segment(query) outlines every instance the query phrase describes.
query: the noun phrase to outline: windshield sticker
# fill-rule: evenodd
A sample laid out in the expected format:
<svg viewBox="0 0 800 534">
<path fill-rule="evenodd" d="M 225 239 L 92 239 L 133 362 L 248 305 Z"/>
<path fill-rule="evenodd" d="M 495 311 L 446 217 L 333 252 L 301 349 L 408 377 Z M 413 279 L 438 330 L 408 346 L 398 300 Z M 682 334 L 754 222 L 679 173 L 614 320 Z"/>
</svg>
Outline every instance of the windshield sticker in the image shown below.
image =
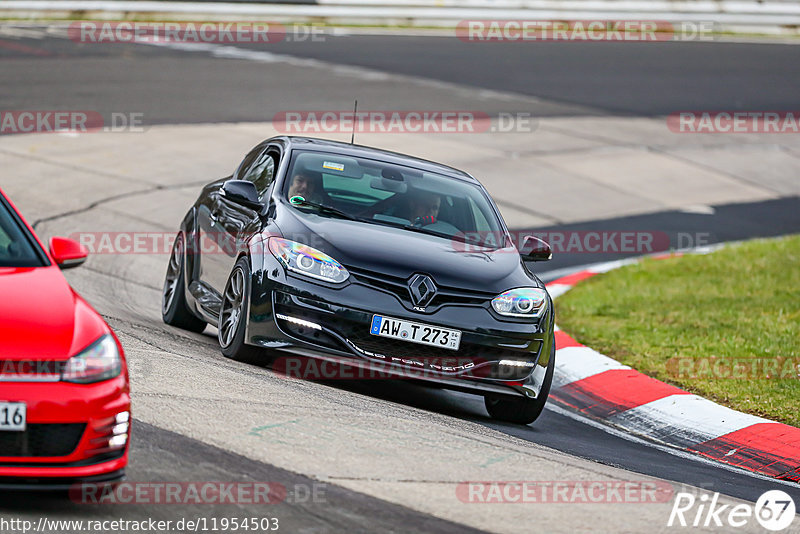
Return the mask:
<svg viewBox="0 0 800 534">
<path fill-rule="evenodd" d="M 323 168 L 332 170 L 341 171 L 339 172 L 344 171 L 344 164 L 332 162 L 324 161 L 323 166 Z"/>
</svg>

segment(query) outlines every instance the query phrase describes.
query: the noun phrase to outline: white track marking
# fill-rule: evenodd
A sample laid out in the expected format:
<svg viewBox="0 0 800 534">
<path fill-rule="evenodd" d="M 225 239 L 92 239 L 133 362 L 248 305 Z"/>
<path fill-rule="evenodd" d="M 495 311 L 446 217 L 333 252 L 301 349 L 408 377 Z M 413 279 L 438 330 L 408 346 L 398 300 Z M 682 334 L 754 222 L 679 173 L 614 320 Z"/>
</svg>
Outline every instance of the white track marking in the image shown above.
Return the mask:
<svg viewBox="0 0 800 534">
<path fill-rule="evenodd" d="M 552 299 L 556 299 L 558 297 L 562 295 L 572 288 L 572 285 L 558 284 L 546 284 L 546 288 Z"/>
<path fill-rule="evenodd" d="M 660 441 L 681 442 L 689 446 L 704 442 L 759 423 L 775 423 L 766 419 L 733 410 L 696 395 L 686 394 L 678 394 L 668 396 L 616 414 L 607 419 L 610 423 L 623 428 L 628 428 L 640 435 L 644 435 Z"/>
<path fill-rule="evenodd" d="M 624 266 L 633 264 L 638 263 L 639 259 L 637 258 L 630 258 L 628 259 L 616 260 L 593 265 L 588 266 L 586 269 L 588 271 L 595 274 L 605 273 L 610 271 Z"/>
<path fill-rule="evenodd" d="M 559 387 L 613 369 L 631 369 L 631 367 L 622 364 L 588 347 L 582 346 L 578 347 L 568 347 L 556 350 L 556 373 L 553 379 L 553 387 Z"/>
<path fill-rule="evenodd" d="M 654 447 L 666 452 L 751 476 L 796 487 L 794 483 L 760 475 L 682 450 L 690 447 L 760 423 L 779 423 L 728 408 L 694 394 L 675 394 L 626 410 L 600 422 L 548 404 L 547 408 L 628 440 Z M 630 368 L 587 347 L 568 347 L 557 351 L 554 387 L 561 387 L 571 382 L 614 368 Z M 603 273 L 619 267 L 639 261 L 641 257 L 589 265 L 576 269 L 569 274 L 585 271 Z M 727 246 L 736 245 L 738 241 L 679 251 L 686 254 L 708 254 Z M 554 298 L 568 291 L 573 286 L 562 284 L 552 284 L 547 286 Z"/>
<path fill-rule="evenodd" d="M 47 36 L 46 28 L 26 28 L 0 25 L 0 36 L 16 38 L 22 38 L 41 39 Z"/>
<path fill-rule="evenodd" d="M 787 486 L 794 488 L 799 487 L 795 483 L 770 477 L 742 469 L 737 467 L 704 457 L 700 455 L 650 441 L 633 435 L 628 432 L 594 420 L 551 403 L 546 404 L 545 409 L 600 430 L 612 435 L 631 442 L 650 447 L 677 457 L 693 461 L 753 478 Z"/>
</svg>

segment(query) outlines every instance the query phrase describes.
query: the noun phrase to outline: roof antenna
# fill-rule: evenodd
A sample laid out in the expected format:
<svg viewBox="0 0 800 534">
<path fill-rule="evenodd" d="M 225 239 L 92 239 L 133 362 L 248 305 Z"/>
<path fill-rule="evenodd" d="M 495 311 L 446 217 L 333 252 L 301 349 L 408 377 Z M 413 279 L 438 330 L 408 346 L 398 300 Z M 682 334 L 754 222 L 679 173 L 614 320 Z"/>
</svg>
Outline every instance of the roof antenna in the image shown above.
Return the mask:
<svg viewBox="0 0 800 534">
<path fill-rule="evenodd" d="M 357 110 L 357 98 L 354 102 L 354 111 L 353 124 L 350 143 L 352 145 L 354 141 L 355 125 Z"/>
</svg>

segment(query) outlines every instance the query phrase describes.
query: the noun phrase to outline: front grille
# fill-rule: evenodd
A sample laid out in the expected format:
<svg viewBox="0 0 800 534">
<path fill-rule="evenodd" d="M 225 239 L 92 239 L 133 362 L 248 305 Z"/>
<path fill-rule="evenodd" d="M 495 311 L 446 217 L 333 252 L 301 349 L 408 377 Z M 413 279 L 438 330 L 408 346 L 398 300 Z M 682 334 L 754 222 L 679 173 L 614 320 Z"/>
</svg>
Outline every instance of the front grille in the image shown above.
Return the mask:
<svg viewBox="0 0 800 534">
<path fill-rule="evenodd" d="M 460 348 L 456 351 L 371 335 L 367 333 L 352 333 L 348 340 L 359 349 L 399 360 L 411 360 L 426 366 L 446 366 L 460 370 L 471 362 L 475 368 L 470 372 L 470 376 L 510 380 L 522 380 L 532 371 L 533 367 L 521 367 L 513 369 L 499 369 L 496 362 L 502 360 L 511 360 L 523 362 L 535 362 L 538 358 L 538 349 L 532 352 L 507 349 L 500 347 L 492 347 L 462 342 Z"/>
<path fill-rule="evenodd" d="M 353 268 L 348 266 L 348 270 L 355 280 L 362 284 L 389 292 L 396 296 L 399 300 L 408 306 L 412 307 L 408 286 L 409 279 L 394 277 L 382 274 L 379 276 L 372 272 Z M 490 293 L 471 291 L 437 285 L 437 293 L 427 307 L 432 310 L 440 306 L 448 304 L 467 305 L 482 305 L 490 301 L 495 295 Z"/>
<path fill-rule="evenodd" d="M 24 360 L 20 361 L 12 360 L 0 360 L 0 382 L 7 381 L 51 382 L 60 380 L 61 375 L 67 363 L 67 360 Z"/>
<path fill-rule="evenodd" d="M 65 424 L 28 424 L 26 430 L 22 432 L 14 431 L 0 431 L 0 457 L 48 457 L 67 456 L 75 450 L 83 434 L 86 425 L 82 423 L 67 423 Z"/>
<path fill-rule="evenodd" d="M 522 380 L 531 373 L 534 365 L 498 366 L 500 359 L 533 364 L 537 362 L 541 348 L 541 340 L 531 340 L 527 349 L 516 349 L 478 344 L 463 341 L 458 351 L 451 350 L 373 335 L 369 333 L 369 326 L 360 322 L 350 320 L 342 314 L 326 314 L 303 307 L 295 303 L 288 305 L 292 298 L 285 294 L 276 293 L 274 310 L 278 314 L 311 322 L 323 326 L 325 332 L 277 318 L 278 326 L 287 334 L 318 346 L 352 352 L 376 361 L 392 363 L 415 369 L 427 369 L 435 373 L 452 374 L 465 374 L 471 377 L 513 381 Z"/>
</svg>

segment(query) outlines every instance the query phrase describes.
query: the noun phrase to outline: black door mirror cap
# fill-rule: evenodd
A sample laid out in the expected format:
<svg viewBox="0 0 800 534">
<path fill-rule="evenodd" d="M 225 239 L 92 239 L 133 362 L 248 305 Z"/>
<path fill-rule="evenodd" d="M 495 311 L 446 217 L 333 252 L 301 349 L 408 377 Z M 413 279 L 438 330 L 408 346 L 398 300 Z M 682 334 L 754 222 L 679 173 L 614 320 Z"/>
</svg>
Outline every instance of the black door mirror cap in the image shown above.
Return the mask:
<svg viewBox="0 0 800 534">
<path fill-rule="evenodd" d="M 527 236 L 524 240 L 520 252 L 524 260 L 531 261 L 549 261 L 552 257 L 552 250 L 549 244 L 545 241 L 535 236 Z"/>
<path fill-rule="evenodd" d="M 249 208 L 259 211 L 263 208 L 263 204 L 259 201 L 258 192 L 255 186 L 252 182 L 245 180 L 229 180 L 224 182 L 220 190 L 220 194 L 227 199 L 231 201 Z"/>
</svg>

